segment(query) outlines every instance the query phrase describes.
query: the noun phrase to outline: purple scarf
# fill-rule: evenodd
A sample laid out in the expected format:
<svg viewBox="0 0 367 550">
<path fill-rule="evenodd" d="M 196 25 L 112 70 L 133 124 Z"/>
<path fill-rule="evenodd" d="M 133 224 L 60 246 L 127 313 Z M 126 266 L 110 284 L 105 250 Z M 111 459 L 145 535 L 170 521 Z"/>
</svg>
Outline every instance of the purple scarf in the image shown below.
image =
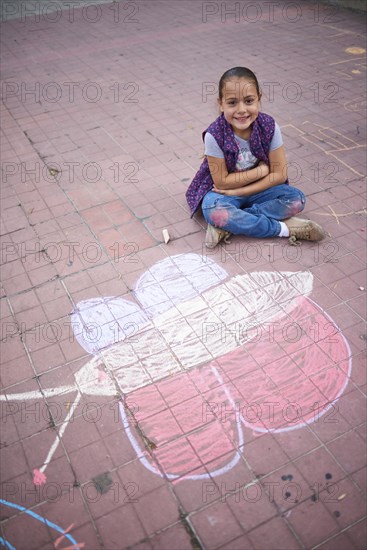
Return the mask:
<svg viewBox="0 0 367 550">
<path fill-rule="evenodd" d="M 239 152 L 239 148 L 234 136 L 233 130 L 222 113 L 207 129 L 203 134 L 203 141 L 206 132 L 209 132 L 216 140 L 223 153 L 227 168 L 229 173 L 234 173 Z M 260 112 L 257 117 L 252 126 L 250 141 L 250 149 L 253 155 L 259 159 L 269 164 L 268 153 L 269 155 L 270 144 L 274 134 L 275 126 L 274 120 L 271 116 Z M 206 193 L 212 189 L 214 185 L 210 172 L 207 159 L 205 158 L 189 187 L 186 193 L 186 198 L 192 213 L 191 217 L 194 215 Z"/>
</svg>

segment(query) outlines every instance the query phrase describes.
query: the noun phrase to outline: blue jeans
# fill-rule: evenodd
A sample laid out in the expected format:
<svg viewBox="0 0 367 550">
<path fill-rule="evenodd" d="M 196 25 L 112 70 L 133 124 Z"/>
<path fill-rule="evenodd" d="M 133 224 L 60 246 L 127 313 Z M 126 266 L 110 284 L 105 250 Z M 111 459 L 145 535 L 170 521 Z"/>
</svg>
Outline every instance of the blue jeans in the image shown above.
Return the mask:
<svg viewBox="0 0 367 550">
<path fill-rule="evenodd" d="M 204 197 L 202 204 L 202 211 L 207 223 L 231 233 L 245 235 L 251 237 L 273 237 L 279 235 L 281 227 L 278 220 L 283 220 L 294 216 L 303 210 L 305 205 L 305 196 L 301 191 L 287 184 L 280 184 L 248 197 L 222 195 L 210 190 Z"/>
</svg>

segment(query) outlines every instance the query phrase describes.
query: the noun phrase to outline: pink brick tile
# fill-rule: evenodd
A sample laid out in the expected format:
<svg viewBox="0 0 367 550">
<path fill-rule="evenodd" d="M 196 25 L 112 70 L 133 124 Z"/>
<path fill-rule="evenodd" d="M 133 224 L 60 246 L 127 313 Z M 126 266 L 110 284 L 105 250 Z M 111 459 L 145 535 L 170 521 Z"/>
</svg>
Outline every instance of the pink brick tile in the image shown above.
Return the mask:
<svg viewBox="0 0 367 550">
<path fill-rule="evenodd" d="M 1 459 L 0 464 L 1 475 L 2 483 L 6 481 L 28 472 L 28 466 L 23 448 L 21 442 L 17 442 L 15 444 L 5 447 L 0 450 Z"/>
<path fill-rule="evenodd" d="M 123 504 L 131 505 L 135 500 L 133 496 L 129 497 L 126 492 L 122 483 L 116 472 L 112 471 L 106 474 L 106 478 L 110 484 L 110 486 L 107 492 L 101 494 L 91 482 L 88 483 L 81 487 L 82 494 L 87 502 L 88 508 L 93 518 L 97 519 L 106 514 L 110 513 L 115 509 Z M 134 496 L 135 489 L 132 483 L 126 488 L 131 490 L 130 494 Z"/>
<path fill-rule="evenodd" d="M 229 506 L 239 522 L 241 526 L 246 533 L 250 530 L 261 524 L 266 522 L 271 518 L 277 515 L 277 510 L 272 500 L 259 483 L 242 488 L 239 492 L 232 496 L 227 498 L 227 502 Z"/>
<path fill-rule="evenodd" d="M 57 271 L 53 265 L 49 264 L 42 267 L 40 267 L 29 272 L 29 278 L 33 287 L 44 283 L 55 278 L 57 273 Z"/>
<path fill-rule="evenodd" d="M 149 429 L 149 439 L 155 443 L 158 446 L 173 440 L 182 435 L 183 431 L 173 415 L 171 409 L 167 409 L 153 415 L 148 419 L 139 420 L 139 425 L 145 434 Z M 161 427 L 161 426 L 164 426 L 164 432 Z"/>
<path fill-rule="evenodd" d="M 5 249 L 4 258 L 8 257 L 7 251 L 11 252 L 12 256 L 10 257 L 12 261 L 5 263 L 2 267 L 2 280 L 5 281 L 19 275 L 24 275 L 25 272 L 23 260 L 19 259 L 13 259 L 13 247 L 15 249 L 13 244 L 8 245 L 7 243 L 3 243 L 3 252 Z"/>
<path fill-rule="evenodd" d="M 307 500 L 292 510 L 292 514 L 288 517 L 288 521 L 291 525 L 302 542 L 306 547 L 310 548 L 319 542 L 319 541 L 336 534 L 340 529 L 336 521 L 328 511 L 321 500 L 314 502 L 310 500 Z"/>
<path fill-rule="evenodd" d="M 338 281 L 331 285 L 331 289 L 343 300 L 347 300 L 354 297 L 360 296 L 361 292 L 359 288 L 360 284 L 356 283 L 353 279 L 345 277 L 343 279 Z"/>
<path fill-rule="evenodd" d="M 79 542 L 85 542 L 84 540 L 79 538 L 76 528 L 89 520 L 82 498 L 82 489 L 75 487 L 70 487 L 69 491 L 65 491 L 67 484 L 65 484 L 64 492 L 52 501 L 41 507 L 43 511 L 41 514 L 49 520 L 61 526 L 66 530 L 70 525 L 71 529 L 68 532 Z M 53 531 L 52 536 L 55 541 L 61 534 Z M 66 542 L 64 538 L 64 544 Z"/>
<path fill-rule="evenodd" d="M 25 357 L 25 351 L 22 342 L 18 336 L 10 336 L 14 329 L 12 325 L 9 328 L 11 332 L 8 337 L 4 335 L 5 336 L 2 342 L 2 355 L 6 360 L 10 361 L 17 358 L 20 360 Z"/>
<path fill-rule="evenodd" d="M 30 399 L 25 399 L 19 403 L 19 411 L 14 416 L 17 426 L 18 433 L 21 440 L 42 432 L 50 428 L 50 418 L 47 407 L 43 399 L 39 398 L 34 398 Z M 35 391 L 35 384 L 31 384 L 29 381 L 18 385 L 11 389 L 17 391 L 27 394 L 29 392 L 28 388 L 32 388 L 31 391 Z M 7 399 L 11 399 L 10 394 Z"/>
<path fill-rule="evenodd" d="M 133 461 L 124 465 L 118 469 L 118 473 L 123 485 L 126 486 L 131 482 L 136 490 L 137 490 L 134 495 L 134 499 L 140 500 L 142 496 L 156 490 L 164 484 L 164 479 L 160 476 L 149 471 L 138 458 Z"/>
<path fill-rule="evenodd" d="M 92 478 L 112 469 L 113 465 L 111 458 L 108 457 L 108 453 L 102 441 L 98 440 L 93 443 L 74 451 L 69 455 L 72 467 L 75 472 L 78 482 L 83 483 L 90 481 Z"/>
<path fill-rule="evenodd" d="M 220 495 L 219 490 L 214 481 L 210 476 L 206 469 L 202 466 L 198 469 L 191 469 L 187 465 L 187 472 L 184 473 L 182 477 L 178 478 L 172 482 L 172 488 L 183 509 L 188 513 L 195 510 L 200 510 L 209 503 L 216 501 Z M 197 479 L 192 479 L 194 476 L 198 475 L 202 476 L 203 472 L 206 477 L 200 477 Z"/>
<path fill-rule="evenodd" d="M 191 397 L 198 395 L 198 392 L 194 385 L 191 381 L 187 374 L 181 374 L 173 379 L 169 379 L 162 381 L 159 385 L 159 391 L 162 395 L 169 406 L 175 405 L 181 403 L 185 401 Z M 177 384 L 177 380 L 181 380 L 182 384 Z"/>
<path fill-rule="evenodd" d="M 244 445 L 241 451 L 247 462 L 258 477 L 262 476 L 290 461 L 288 457 L 284 452 L 278 443 L 276 437 L 274 437 L 270 434 L 265 434 L 260 437 L 256 438 L 252 441 Z"/>
<path fill-rule="evenodd" d="M 320 500 L 323 500 L 325 506 L 330 513 L 341 528 L 343 528 L 357 521 L 365 516 L 366 507 L 365 503 L 365 499 L 361 494 L 352 481 L 345 479 L 336 484 L 332 491 L 320 493 Z"/>
<path fill-rule="evenodd" d="M 116 549 L 120 547 L 122 540 L 125 547 L 133 545 L 146 536 L 140 521 L 131 504 L 127 504 L 120 507 L 100 518 L 95 522 L 105 547 L 107 548 Z"/>
<path fill-rule="evenodd" d="M 15 422 L 16 415 L 15 413 L 19 407 L 19 404 L 15 403 L 7 402 L 2 402 L 1 405 L 2 429 L 2 446 L 6 447 L 19 441 L 19 434 Z"/>
<path fill-rule="evenodd" d="M 65 259 L 54 262 L 53 266 L 56 272 L 56 276 L 53 278 L 63 278 L 70 274 L 75 273 L 82 270 L 84 266 L 83 262 L 84 261 L 77 256 L 74 256 L 73 260 L 69 260 Z"/>
<path fill-rule="evenodd" d="M 319 446 L 320 443 L 311 430 L 306 426 L 296 430 L 279 433 L 276 434 L 276 440 L 277 442 L 290 459 L 294 459 L 303 454 Z"/>
<path fill-rule="evenodd" d="M 184 433 L 190 432 L 200 427 L 203 423 L 203 410 L 206 404 L 206 403 L 201 396 L 196 396 L 170 408 L 171 413 L 173 414 L 178 424 Z"/>
<path fill-rule="evenodd" d="M 39 505 L 45 498 L 44 489 L 38 487 L 36 488 L 33 483 L 33 475 L 31 471 L 27 472 L 13 478 L 9 481 L 5 481 L 1 487 L 3 499 L 13 503 L 27 508 Z M 8 516 L 18 513 L 15 509 L 11 513 L 8 507 Z"/>
<path fill-rule="evenodd" d="M 172 550 L 173 547 L 178 547 L 183 550 L 192 550 L 192 542 L 190 538 L 190 535 L 183 525 L 178 524 L 167 529 L 161 533 L 155 536 L 149 541 L 152 546 L 148 547 L 157 550 Z"/>
<path fill-rule="evenodd" d="M 314 282 L 314 286 L 312 294 L 312 299 L 320 306 L 325 309 L 336 305 L 342 302 L 341 298 L 338 296 L 332 288 L 327 286 L 316 280 Z"/>
<path fill-rule="evenodd" d="M 367 432 L 365 428 L 366 428 L 366 424 L 362 424 L 357 428 L 356 427 L 355 432 L 359 434 L 361 438 L 365 441 L 367 440 Z"/>
<path fill-rule="evenodd" d="M 248 538 L 252 543 L 254 548 L 260 548 L 263 550 L 272 550 L 276 544 L 277 549 L 282 550 L 301 549 L 302 547 L 301 543 L 297 540 L 292 532 L 282 518 L 278 517 L 272 519 L 264 525 L 255 529 L 248 534 Z"/>
<path fill-rule="evenodd" d="M 325 442 L 329 441 L 342 434 L 350 429 L 350 424 L 343 415 L 344 410 L 341 410 L 338 402 L 336 402 L 323 416 L 317 416 L 315 421 L 309 425 L 313 434 L 322 441 Z"/>
<path fill-rule="evenodd" d="M 43 464 L 48 454 L 49 450 L 54 442 L 56 437 L 56 430 L 48 428 L 22 441 L 24 451 L 27 457 L 29 468 L 30 479 L 32 479 L 32 473 L 35 468 L 39 469 Z M 56 449 L 51 461 L 57 461 L 61 458 L 65 460 L 65 452 L 60 444 Z M 48 413 L 48 409 L 46 405 L 41 403 L 39 409 L 40 415 L 47 417 Z M 51 477 L 52 468 L 48 466 L 46 474 Z M 58 467 L 62 462 L 57 462 L 55 467 Z M 67 485 L 62 488 L 63 491 L 67 489 Z M 49 409 L 55 412 L 55 407 Z"/>
<path fill-rule="evenodd" d="M 105 205 L 104 205 L 103 209 L 106 214 L 112 222 L 113 225 L 121 225 L 133 219 L 133 217 L 131 213 L 121 200 L 113 201 Z"/>
<path fill-rule="evenodd" d="M 205 547 L 211 548 L 225 544 L 237 536 L 239 536 L 244 533 L 240 526 L 230 508 L 224 501 L 213 504 L 201 511 L 195 513 L 190 516 L 190 521 L 199 537 Z"/>
<path fill-rule="evenodd" d="M 312 270 L 313 275 L 317 277 L 319 280 L 325 284 L 330 285 L 330 283 L 334 283 L 345 277 L 344 273 L 338 268 L 336 264 L 322 264 L 322 265 L 314 267 Z M 335 289 L 340 284 L 334 284 Z"/>
<path fill-rule="evenodd" d="M 54 344 L 50 344 L 49 337 L 46 337 L 43 333 L 40 337 L 41 342 L 41 346 L 43 342 L 43 347 L 37 351 L 31 351 L 33 348 L 29 348 L 31 356 L 35 369 L 38 374 L 46 371 L 54 367 L 62 365 L 65 361 L 65 358 L 58 343 Z"/>
<path fill-rule="evenodd" d="M 167 404 L 162 397 L 155 385 L 149 385 L 144 388 L 140 388 L 137 392 L 130 393 L 127 402 L 129 408 L 139 420 L 142 420 L 163 411 L 167 409 Z"/>
<path fill-rule="evenodd" d="M 70 293 L 72 293 L 87 289 L 93 285 L 93 283 L 88 272 L 82 271 L 84 272 L 76 273 L 71 275 L 65 280 L 65 284 L 67 287 Z"/>
<path fill-rule="evenodd" d="M 344 550 L 347 548 L 355 548 L 351 540 L 348 536 L 348 533 L 341 533 L 341 534 L 337 536 L 332 538 L 328 541 L 324 543 L 319 547 L 323 550 Z"/>
<path fill-rule="evenodd" d="M 225 496 L 237 491 L 241 491 L 241 487 L 255 480 L 256 476 L 243 453 L 242 458 L 239 453 L 229 453 L 227 463 L 231 461 L 236 461 L 232 468 L 217 474 L 210 479 L 215 482 L 217 489 L 213 488 L 211 483 L 207 484 L 205 491 L 207 499 L 208 501 L 208 494 L 212 493 L 223 500 Z M 213 465 L 209 462 L 207 466 L 208 471 L 212 472 L 215 471 L 215 464 Z"/>
<path fill-rule="evenodd" d="M 365 397 L 359 390 L 355 390 L 344 395 L 339 399 L 338 403 L 340 411 L 352 427 L 355 427 L 365 422 L 366 418 L 366 407 L 365 409 L 366 401 Z"/>
<path fill-rule="evenodd" d="M 74 336 L 70 332 L 69 336 L 64 337 L 64 339 L 59 341 L 61 351 L 67 362 L 82 358 L 86 363 L 90 359 L 86 355 L 85 350 L 81 346 Z M 61 327 L 63 331 L 67 331 L 66 327 L 68 323 L 62 321 L 60 326 L 60 320 L 57 324 Z"/>
<path fill-rule="evenodd" d="M 22 333 L 34 327 L 37 324 L 42 325 L 47 322 L 47 318 L 41 306 L 38 306 L 16 314 L 16 320 Z"/>
<path fill-rule="evenodd" d="M 342 331 L 348 328 L 358 324 L 361 322 L 361 316 L 363 319 L 363 314 L 359 315 L 352 310 L 347 304 L 341 304 L 327 310 L 328 315 L 330 315 L 333 320 Z M 359 301 L 360 305 L 365 299 L 365 296 L 361 296 Z"/>
<path fill-rule="evenodd" d="M 96 284 L 108 281 L 116 278 L 117 274 L 113 263 L 110 263 L 99 266 L 97 265 L 92 267 L 88 272 L 90 279 Z"/>
<path fill-rule="evenodd" d="M 327 483 L 337 483 L 345 476 L 344 472 L 330 454 L 323 448 L 319 448 L 300 458 L 295 461 L 295 465 L 309 484 L 310 487 L 325 488 Z"/>
<path fill-rule="evenodd" d="M 136 459 L 136 453 L 132 446 L 124 429 L 119 429 L 107 437 L 105 437 L 104 442 L 107 449 L 109 455 L 112 459 L 115 466 L 118 467 L 123 465 Z M 112 423 L 109 425 L 116 428 L 117 424 Z M 97 426 L 100 431 L 100 424 Z"/>
<path fill-rule="evenodd" d="M 351 539 L 355 546 L 358 550 L 362 550 L 365 545 L 365 541 L 367 537 L 367 528 L 365 520 L 362 520 L 355 525 L 350 528 L 347 532 L 347 536 Z"/>
<path fill-rule="evenodd" d="M 63 442 L 68 453 L 82 448 L 100 439 L 99 433 L 93 420 L 92 414 L 98 418 L 98 408 L 91 402 L 90 407 L 83 405 L 77 409 L 75 416 L 69 426 L 65 431 L 63 437 Z M 63 411 L 67 414 L 66 406 L 64 406 Z M 69 399 L 72 401 L 74 396 Z"/>
<path fill-rule="evenodd" d="M 358 354 L 361 352 L 365 353 L 366 347 L 366 341 L 365 337 L 366 331 L 365 326 L 366 328 L 365 322 L 361 322 L 351 327 L 353 328 L 348 328 L 344 330 L 344 335 L 348 341 L 352 351 L 352 354 Z"/>
<path fill-rule="evenodd" d="M 15 517 L 6 522 L 4 529 L 4 539 L 12 542 L 13 547 L 18 548 L 26 547 L 30 550 L 37 550 L 47 543 L 50 543 L 49 533 L 46 525 L 41 522 L 37 522 L 27 514 L 22 514 Z M 39 512 L 39 508 L 37 506 L 35 513 Z"/>
<path fill-rule="evenodd" d="M 357 297 L 353 298 L 347 302 L 348 306 L 354 311 L 361 317 L 363 318 L 366 310 L 367 308 L 366 299 L 366 295 L 361 293 L 360 296 L 355 296 Z"/>
<path fill-rule="evenodd" d="M 4 288 L 7 295 L 10 295 L 29 289 L 33 286 L 31 282 L 29 277 L 25 274 L 21 274 L 15 276 L 10 279 L 3 281 Z"/>
<path fill-rule="evenodd" d="M 261 479 L 261 483 L 264 493 L 264 497 L 267 496 L 271 502 L 274 502 L 279 508 L 283 512 L 295 507 L 299 503 L 308 499 L 312 496 L 312 489 L 309 483 L 301 473 L 296 464 L 289 464 L 272 473 Z"/>
<path fill-rule="evenodd" d="M 179 512 L 177 502 L 173 494 L 166 486 L 162 486 L 145 495 L 138 497 L 137 502 L 133 503 L 133 506 L 141 521 L 147 534 L 152 534 L 156 531 L 162 529 L 179 520 Z"/>
<path fill-rule="evenodd" d="M 254 547 L 250 541 L 250 539 L 245 535 L 243 535 L 227 543 L 220 547 L 221 549 L 222 550 L 254 550 Z"/>
<path fill-rule="evenodd" d="M 69 315 L 73 308 L 73 305 L 68 297 L 61 297 L 51 301 L 50 301 L 43 305 L 43 308 L 49 321 L 54 321 L 52 320 L 58 319 L 64 316 Z"/>
<path fill-rule="evenodd" d="M 365 390 L 366 388 L 367 377 L 366 368 L 366 362 L 365 353 L 363 352 L 358 355 L 353 355 L 350 359 L 345 360 L 338 363 L 338 367 L 344 371 L 344 372 L 348 372 L 351 364 L 352 368 L 350 379 L 350 383 L 347 387 L 345 391 L 347 392 L 352 391 L 356 388 L 360 388 L 362 393 L 366 394 Z"/>
<path fill-rule="evenodd" d="M 95 527 L 92 522 L 88 522 L 81 526 L 74 526 L 70 533 L 78 543 L 85 543 L 85 548 L 98 549 L 100 548 L 100 544 L 99 539 L 96 532 Z"/>
<path fill-rule="evenodd" d="M 34 371 L 30 363 L 28 357 L 24 356 L 22 357 L 18 357 L 12 360 L 7 361 L 3 360 L 1 368 L 0 377 L 2 385 L 5 388 L 19 382 L 23 380 L 27 380 L 34 376 Z"/>
<path fill-rule="evenodd" d="M 364 466 L 366 462 L 366 443 L 354 430 L 344 434 L 335 440 L 328 443 L 328 449 L 343 467 L 348 474 L 353 472 Z"/>
<path fill-rule="evenodd" d="M 115 296 L 119 296 L 124 295 L 128 292 L 128 287 L 121 276 L 121 278 L 117 277 L 106 282 L 102 282 L 97 285 L 98 293 L 103 296 L 109 296 L 107 295 Z"/>
<path fill-rule="evenodd" d="M 113 224 L 112 221 L 104 211 L 104 210 L 97 207 L 95 208 L 87 209 L 83 211 L 83 217 L 90 227 L 94 229 L 95 231 L 99 231 L 110 228 Z"/>
<path fill-rule="evenodd" d="M 40 303 L 43 305 L 47 302 L 52 301 L 58 298 L 68 296 L 60 280 L 54 280 L 46 283 L 39 288 L 35 289 L 35 291 Z"/>
</svg>

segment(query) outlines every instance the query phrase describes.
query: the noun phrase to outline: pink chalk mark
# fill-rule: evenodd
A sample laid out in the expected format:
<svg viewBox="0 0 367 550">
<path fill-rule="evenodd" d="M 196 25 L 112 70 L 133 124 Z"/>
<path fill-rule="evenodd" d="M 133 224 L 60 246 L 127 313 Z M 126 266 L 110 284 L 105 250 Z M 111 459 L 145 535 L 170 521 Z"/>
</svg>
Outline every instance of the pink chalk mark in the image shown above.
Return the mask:
<svg viewBox="0 0 367 550">
<path fill-rule="evenodd" d="M 228 221 L 229 215 L 228 211 L 226 209 L 222 208 L 217 208 L 219 209 L 214 209 L 212 213 L 210 215 L 210 219 L 216 227 L 221 227 L 225 226 Z"/>
<path fill-rule="evenodd" d="M 187 374 L 198 389 L 205 394 L 205 398 L 187 401 L 187 406 L 172 406 L 172 412 L 158 413 L 156 393 L 139 390 L 128 395 L 125 402 L 132 407 L 139 405 L 136 417 L 146 436 L 157 444 L 157 448 L 153 451 L 156 459 L 167 474 L 174 478 L 181 476 L 193 479 L 231 468 L 235 463 L 236 448 L 243 445 L 243 426 L 249 427 L 254 434 L 268 431 L 277 432 L 292 430 L 319 420 L 340 396 L 348 383 L 350 371 L 350 350 L 345 338 L 329 316 L 308 298 L 300 297 L 291 313 L 283 319 L 273 323 L 271 336 L 264 331 L 259 339 L 249 340 L 246 344 L 210 363 L 191 370 Z M 182 374 L 170 378 L 171 395 L 182 390 Z M 146 467 L 159 474 L 151 458 L 147 457 Z M 212 412 L 205 406 L 209 402 L 213 404 Z M 278 358 L 274 359 L 275 349 L 278 349 Z M 147 415 L 147 410 L 157 414 Z"/>
<path fill-rule="evenodd" d="M 61 550 L 78 550 L 85 547 L 85 543 L 78 543 L 71 546 L 65 547 Z"/>
<path fill-rule="evenodd" d="M 74 527 L 74 523 L 72 523 L 68 528 L 64 530 L 63 534 L 55 540 L 54 544 L 54 548 L 57 549 L 57 548 L 61 542 L 65 537 L 66 534 Z M 65 547 L 61 550 L 79 550 L 79 548 L 83 548 L 85 545 L 85 543 L 79 543 L 75 544 L 71 546 Z"/>
<path fill-rule="evenodd" d="M 57 548 L 61 541 L 65 538 L 65 534 L 69 532 L 74 525 L 74 523 L 72 523 L 69 527 L 65 529 L 62 535 L 56 539 L 54 543 L 54 547 Z"/>
<path fill-rule="evenodd" d="M 103 383 L 106 379 L 107 377 L 106 373 L 102 370 L 99 370 L 98 373 L 98 381 L 99 383 Z"/>
<path fill-rule="evenodd" d="M 33 481 L 34 485 L 42 485 L 46 483 L 46 475 L 39 470 L 38 469 L 34 469 L 33 472 Z"/>
</svg>

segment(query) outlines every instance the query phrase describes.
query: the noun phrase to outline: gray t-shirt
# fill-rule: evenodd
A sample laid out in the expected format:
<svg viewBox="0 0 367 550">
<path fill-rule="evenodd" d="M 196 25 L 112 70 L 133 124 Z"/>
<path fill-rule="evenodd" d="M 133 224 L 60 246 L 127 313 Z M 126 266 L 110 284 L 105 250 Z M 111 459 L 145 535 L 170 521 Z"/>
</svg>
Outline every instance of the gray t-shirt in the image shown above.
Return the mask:
<svg viewBox="0 0 367 550">
<path fill-rule="evenodd" d="M 245 140 L 239 137 L 235 134 L 234 136 L 239 146 L 240 151 L 236 167 L 236 171 L 243 171 L 252 168 L 258 164 L 259 160 L 251 153 L 250 146 L 250 140 Z M 207 132 L 204 139 L 205 149 L 205 155 L 220 158 L 224 158 L 223 152 L 213 136 Z M 283 145 L 283 140 L 279 126 L 275 121 L 275 131 L 270 146 L 270 151 L 277 149 Z"/>
</svg>

